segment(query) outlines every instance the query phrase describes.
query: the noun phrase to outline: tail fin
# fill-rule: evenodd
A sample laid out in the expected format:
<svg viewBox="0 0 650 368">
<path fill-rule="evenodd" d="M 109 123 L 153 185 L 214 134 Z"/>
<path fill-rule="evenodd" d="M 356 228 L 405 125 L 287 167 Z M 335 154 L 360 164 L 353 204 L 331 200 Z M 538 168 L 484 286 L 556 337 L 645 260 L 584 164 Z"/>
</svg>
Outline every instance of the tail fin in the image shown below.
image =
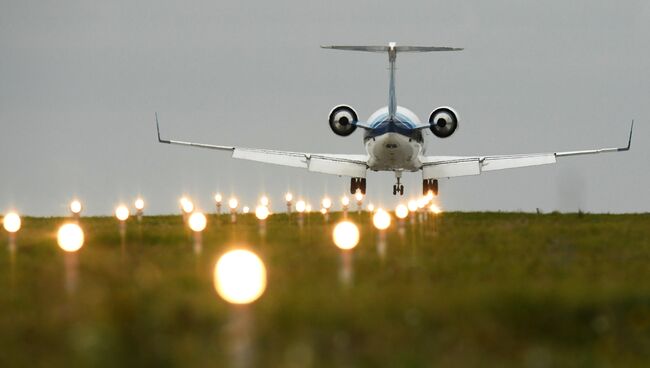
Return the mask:
<svg viewBox="0 0 650 368">
<path fill-rule="evenodd" d="M 389 99 L 388 103 L 389 119 L 394 121 L 397 107 L 395 92 L 395 63 L 397 53 L 404 52 L 422 52 L 445 51 L 460 51 L 464 48 L 443 47 L 433 46 L 397 46 L 393 41 L 387 46 L 347 46 L 335 45 L 321 46 L 321 48 L 330 49 L 350 51 L 354 51 L 375 52 L 380 53 L 384 52 L 388 53 L 389 59 Z"/>
</svg>

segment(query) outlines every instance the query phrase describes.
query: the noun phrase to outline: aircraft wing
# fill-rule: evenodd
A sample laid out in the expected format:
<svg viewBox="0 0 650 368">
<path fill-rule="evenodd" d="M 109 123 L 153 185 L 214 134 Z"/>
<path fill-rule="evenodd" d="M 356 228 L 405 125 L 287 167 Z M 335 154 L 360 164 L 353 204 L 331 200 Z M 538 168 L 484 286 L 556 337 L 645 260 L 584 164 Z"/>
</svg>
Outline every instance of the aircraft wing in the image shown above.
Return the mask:
<svg viewBox="0 0 650 368">
<path fill-rule="evenodd" d="M 260 162 L 284 166 L 303 168 L 313 172 L 345 176 L 365 178 L 366 176 L 368 156 L 364 155 L 358 155 L 310 153 L 248 148 L 207 144 L 165 139 L 161 139 L 157 115 L 156 113 L 156 122 L 159 142 L 163 143 L 203 148 L 221 151 L 230 151 L 233 158 Z"/>
<path fill-rule="evenodd" d="M 619 148 L 605 148 L 575 151 L 530 154 L 510 155 L 478 156 L 427 156 L 422 159 L 423 178 L 428 179 L 434 179 L 473 175 L 477 175 L 483 172 L 556 163 L 557 158 L 573 156 L 626 151 L 630 149 L 634 122 L 632 122 L 627 146 Z"/>
</svg>

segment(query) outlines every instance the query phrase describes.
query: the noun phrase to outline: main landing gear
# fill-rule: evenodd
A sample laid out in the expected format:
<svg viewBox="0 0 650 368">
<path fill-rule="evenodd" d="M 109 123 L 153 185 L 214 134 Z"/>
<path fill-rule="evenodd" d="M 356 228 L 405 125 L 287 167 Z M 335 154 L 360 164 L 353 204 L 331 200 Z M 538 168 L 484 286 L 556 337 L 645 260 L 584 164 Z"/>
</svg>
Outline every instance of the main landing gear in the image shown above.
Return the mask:
<svg viewBox="0 0 650 368">
<path fill-rule="evenodd" d="M 424 179 L 423 182 L 423 195 L 427 195 L 430 190 L 434 195 L 438 195 L 438 180 L 436 179 Z"/>
<path fill-rule="evenodd" d="M 404 193 L 404 187 L 401 183 L 400 185 L 401 173 L 401 171 L 396 171 L 395 173 L 397 182 L 394 186 L 393 184 L 393 195 L 397 195 L 398 192 L 401 197 Z"/>
<path fill-rule="evenodd" d="M 355 195 L 358 189 L 364 196 L 366 193 L 366 178 L 351 178 L 351 183 L 350 190 L 351 194 Z"/>
</svg>

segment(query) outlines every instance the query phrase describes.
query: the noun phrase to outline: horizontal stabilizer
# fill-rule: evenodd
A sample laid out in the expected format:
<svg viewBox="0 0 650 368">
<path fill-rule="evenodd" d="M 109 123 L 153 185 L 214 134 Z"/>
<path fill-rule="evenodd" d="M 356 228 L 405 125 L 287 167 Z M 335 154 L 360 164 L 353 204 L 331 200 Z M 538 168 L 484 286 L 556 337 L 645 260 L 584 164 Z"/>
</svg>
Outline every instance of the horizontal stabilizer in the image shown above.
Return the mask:
<svg viewBox="0 0 650 368">
<path fill-rule="evenodd" d="M 399 53 L 400 52 L 423 52 L 446 51 L 460 51 L 464 48 L 443 47 L 433 46 L 399 46 L 394 46 L 394 50 Z M 352 51 L 379 52 L 387 52 L 390 50 L 390 46 L 353 46 L 331 45 L 326 46 L 321 46 L 321 48 L 330 49 Z"/>
</svg>

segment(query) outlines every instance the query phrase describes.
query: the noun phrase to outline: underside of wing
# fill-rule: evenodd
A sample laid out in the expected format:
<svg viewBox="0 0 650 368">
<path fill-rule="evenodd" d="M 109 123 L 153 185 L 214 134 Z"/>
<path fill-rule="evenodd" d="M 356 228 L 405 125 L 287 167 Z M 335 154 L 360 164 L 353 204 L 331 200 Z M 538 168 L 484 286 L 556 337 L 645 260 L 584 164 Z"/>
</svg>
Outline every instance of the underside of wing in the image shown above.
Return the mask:
<svg viewBox="0 0 650 368">
<path fill-rule="evenodd" d="M 422 158 L 422 165 L 423 177 L 426 179 L 434 179 L 474 175 L 478 175 L 483 172 L 507 169 L 542 165 L 556 163 L 557 158 L 564 157 L 626 151 L 630 149 L 634 122 L 632 122 L 629 135 L 627 146 L 618 148 L 605 148 L 575 151 L 530 154 L 510 155 L 478 156 L 429 156 Z"/>
</svg>

